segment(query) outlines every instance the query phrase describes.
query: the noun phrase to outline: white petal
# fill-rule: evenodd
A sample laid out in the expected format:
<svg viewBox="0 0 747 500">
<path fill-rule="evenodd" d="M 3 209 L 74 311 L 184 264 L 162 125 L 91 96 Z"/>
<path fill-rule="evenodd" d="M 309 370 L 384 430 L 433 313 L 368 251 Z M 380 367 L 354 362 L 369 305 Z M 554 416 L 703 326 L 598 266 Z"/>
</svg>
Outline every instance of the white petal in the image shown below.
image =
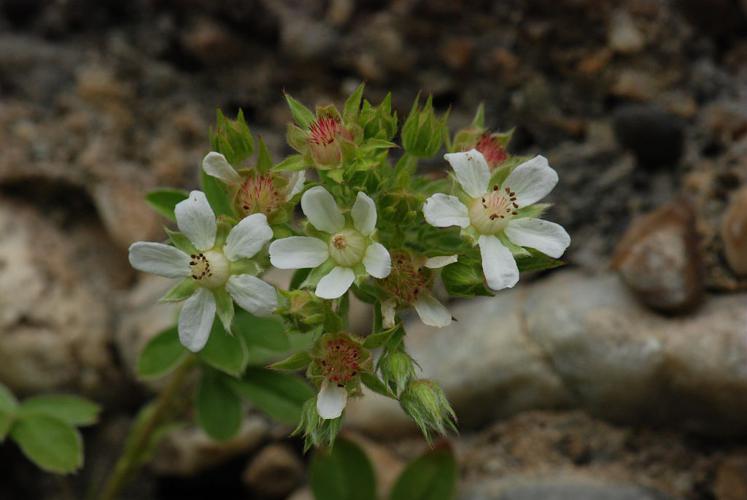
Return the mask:
<svg viewBox="0 0 747 500">
<path fill-rule="evenodd" d="M 202 167 L 205 173 L 222 181 L 227 184 L 237 184 L 241 182 L 241 177 L 237 172 L 228 162 L 222 154 L 215 152 L 209 152 L 204 158 L 202 162 Z"/>
<path fill-rule="evenodd" d="M 558 181 L 558 173 L 550 167 L 546 158 L 542 156 L 535 156 L 534 158 L 516 167 L 509 175 L 502 185 L 502 189 L 509 188 L 516 193 L 518 207 L 530 205 L 540 200 L 552 191 Z"/>
<path fill-rule="evenodd" d="M 190 257 L 180 250 L 172 246 L 160 243 L 148 242 L 135 242 L 129 248 L 129 261 L 132 267 L 140 271 L 146 272 L 169 278 L 180 278 L 189 276 L 190 272 Z"/>
<path fill-rule="evenodd" d="M 439 301 L 429 293 L 425 291 L 413 305 L 416 311 L 423 323 L 429 326 L 440 327 L 444 327 L 450 324 L 452 320 L 451 312 Z"/>
<path fill-rule="evenodd" d="M 426 221 L 433 226 L 438 227 L 458 226 L 464 228 L 468 227 L 470 223 L 468 213 L 468 209 L 457 197 L 448 195 L 441 193 L 437 193 L 428 198 L 424 204 L 423 211 Z"/>
<path fill-rule="evenodd" d="M 335 299 L 341 297 L 351 286 L 355 278 L 355 274 L 351 268 L 338 267 L 334 268 L 318 282 L 315 292 L 318 297 L 326 299 Z"/>
<path fill-rule="evenodd" d="M 216 303 L 213 294 L 208 289 L 200 287 L 191 297 L 187 299 L 180 313 L 178 323 L 178 330 L 180 342 L 188 349 L 193 352 L 198 352 L 204 347 L 209 337 L 216 311 Z"/>
<path fill-rule="evenodd" d="M 558 224 L 540 219 L 532 218 L 519 218 L 511 221 L 505 230 L 506 236 L 514 243 L 520 246 L 533 248 L 553 258 L 559 258 L 565 251 L 571 241 L 570 237 L 564 228 Z"/>
<path fill-rule="evenodd" d="M 286 201 L 288 201 L 296 195 L 302 191 L 306 178 L 304 169 L 300 171 L 294 172 L 289 176 L 288 181 L 288 185 L 290 186 L 290 190 L 288 190 L 286 197 Z"/>
<path fill-rule="evenodd" d="M 277 298 L 277 292 L 273 286 L 256 277 L 246 274 L 234 275 L 229 278 L 226 284 L 226 289 L 239 306 L 251 313 L 257 316 L 269 316 L 274 312 L 278 305 Z"/>
<path fill-rule="evenodd" d="M 480 197 L 488 191 L 488 186 L 490 178 L 490 171 L 487 163 L 483 155 L 478 151 L 474 149 L 466 152 L 452 153 L 443 156 L 450 164 L 454 170 L 457 180 L 467 194 L 474 198 Z"/>
<path fill-rule="evenodd" d="M 454 263 L 458 261 L 458 255 L 451 255 L 449 256 L 437 256 L 426 259 L 425 265 L 427 268 L 434 269 L 442 268 L 450 264 Z"/>
<path fill-rule="evenodd" d="M 322 419 L 335 419 L 341 416 L 347 402 L 347 390 L 343 387 L 339 387 L 337 384 L 329 382 L 325 379 L 322 383 L 320 391 L 317 397 L 317 412 Z"/>
<path fill-rule="evenodd" d="M 391 271 L 391 260 L 390 255 L 386 248 L 381 244 L 377 242 L 373 242 L 367 249 L 363 262 L 365 268 L 369 275 L 381 279 L 387 277 Z"/>
<path fill-rule="evenodd" d="M 396 300 L 391 299 L 381 302 L 381 311 L 383 327 L 386 329 L 394 327 L 395 323 L 396 307 Z"/>
<path fill-rule="evenodd" d="M 319 239 L 311 237 L 293 236 L 274 241 L 269 248 L 270 258 L 272 265 L 280 269 L 294 269 L 311 268 L 316 267 L 326 261 L 329 256 L 327 243 Z"/>
<path fill-rule="evenodd" d="M 351 210 L 351 215 L 355 226 L 358 231 L 367 236 L 374 232 L 377 220 L 377 213 L 375 203 L 369 196 L 362 192 L 358 192 L 356 200 Z"/>
<path fill-rule="evenodd" d="M 317 186 L 310 189 L 303 194 L 301 201 L 302 210 L 313 226 L 318 230 L 330 233 L 335 233 L 343 229 L 344 223 L 344 218 L 335 201 L 331 194 L 324 187 Z"/>
<path fill-rule="evenodd" d="M 252 257 L 258 253 L 268 241 L 272 240 L 273 234 L 272 230 L 268 225 L 266 216 L 262 213 L 255 213 L 243 219 L 235 226 L 231 230 L 226 240 L 224 251 L 225 256 L 230 260 L 234 261 L 239 258 L 247 258 Z"/>
<path fill-rule="evenodd" d="M 495 291 L 512 287 L 519 281 L 519 271 L 512 253 L 495 236 L 482 236 L 478 240 L 482 261 L 482 267 L 489 287 Z"/>
<path fill-rule="evenodd" d="M 214 246 L 217 227 L 215 215 L 207 200 L 205 194 L 200 191 L 192 191 L 188 198 L 178 203 L 175 207 L 175 214 L 178 228 L 192 243 L 197 249 L 202 251 L 211 249 Z"/>
</svg>

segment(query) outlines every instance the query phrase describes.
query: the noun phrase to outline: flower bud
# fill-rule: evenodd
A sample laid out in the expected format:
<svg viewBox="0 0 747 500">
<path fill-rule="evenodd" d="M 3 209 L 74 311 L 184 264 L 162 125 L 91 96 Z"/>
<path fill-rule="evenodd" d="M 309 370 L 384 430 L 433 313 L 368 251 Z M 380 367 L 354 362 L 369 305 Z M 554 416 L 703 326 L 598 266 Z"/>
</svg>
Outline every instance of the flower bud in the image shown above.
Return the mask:
<svg viewBox="0 0 747 500">
<path fill-rule="evenodd" d="M 302 408 L 300 421 L 298 425 L 294 430 L 292 435 L 304 435 L 304 451 L 306 452 L 313 447 L 324 446 L 332 447 L 342 425 L 342 419 L 322 419 L 319 415 L 316 406 L 315 398 L 311 398 L 304 403 Z"/>
<path fill-rule="evenodd" d="M 365 138 L 373 138 L 386 140 L 390 140 L 396 135 L 397 129 L 397 115 L 391 111 L 391 94 L 387 94 L 384 100 L 378 106 L 374 107 L 367 101 L 365 101 L 359 115 L 359 124 L 363 129 Z"/>
<path fill-rule="evenodd" d="M 228 162 L 233 165 L 239 165 L 252 156 L 254 149 L 254 139 L 246 122 L 243 115 L 243 111 L 239 111 L 236 120 L 231 120 L 225 117 L 222 112 L 218 109 L 215 128 L 210 131 L 210 137 L 212 149 L 224 155 Z"/>
<path fill-rule="evenodd" d="M 300 325 L 306 327 L 313 327 L 323 323 L 326 316 L 330 310 L 330 306 L 329 302 L 319 298 L 311 292 L 306 290 L 291 290 L 284 293 L 288 301 L 287 313 Z"/>
<path fill-rule="evenodd" d="M 308 160 L 321 170 L 330 170 L 340 167 L 347 153 L 354 145 L 354 135 L 348 127 L 344 125 L 337 109 L 333 106 L 327 106 L 317 108 L 316 116 L 305 129 L 293 124 L 289 125 L 287 136 L 288 144 L 302 154 L 307 156 Z"/>
<path fill-rule="evenodd" d="M 401 134 L 403 146 L 406 152 L 417 157 L 430 157 L 435 155 L 441 147 L 446 131 L 446 121 L 449 113 L 444 114 L 441 118 L 437 117 L 433 109 L 432 102 L 432 97 L 429 97 L 422 109 L 419 108 L 419 99 L 416 100 L 403 126 Z"/>
<path fill-rule="evenodd" d="M 403 409 L 416 423 L 428 440 L 430 440 L 434 432 L 444 436 L 448 429 L 456 431 L 455 422 L 456 416 L 441 388 L 430 380 L 421 379 L 410 382 L 400 398 L 400 403 Z"/>
<path fill-rule="evenodd" d="M 401 394 L 410 380 L 414 377 L 415 373 L 414 363 L 411 357 L 405 352 L 400 350 L 394 351 L 386 351 L 379 360 L 378 365 L 379 371 L 385 384 L 390 387 L 395 387 L 395 394 Z"/>
</svg>

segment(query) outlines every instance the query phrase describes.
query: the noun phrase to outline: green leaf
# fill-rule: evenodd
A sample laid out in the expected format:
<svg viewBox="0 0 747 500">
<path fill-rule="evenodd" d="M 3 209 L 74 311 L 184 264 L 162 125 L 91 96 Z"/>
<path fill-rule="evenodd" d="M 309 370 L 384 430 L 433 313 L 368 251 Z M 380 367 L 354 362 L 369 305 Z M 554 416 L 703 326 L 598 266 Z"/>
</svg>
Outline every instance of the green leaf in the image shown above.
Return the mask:
<svg viewBox="0 0 747 500">
<path fill-rule="evenodd" d="M 524 257 L 517 259 L 517 266 L 521 272 L 536 271 L 551 269 L 565 265 L 564 261 L 547 256 L 536 250 L 532 249 L 525 249 L 529 252 L 529 257 Z"/>
<path fill-rule="evenodd" d="M 26 416 L 15 423 L 11 431 L 11 438 L 18 444 L 25 456 L 42 469 L 51 473 L 65 474 L 73 472 L 83 466 L 83 450 L 81 437 L 77 430 L 70 424 L 59 419 L 39 414 Z"/>
<path fill-rule="evenodd" d="M 292 115 L 297 124 L 307 130 L 315 120 L 315 116 L 311 111 L 298 101 L 288 94 L 284 94 Z"/>
<path fill-rule="evenodd" d="M 23 401 L 19 408 L 19 415 L 22 419 L 32 415 L 44 415 L 55 418 L 62 421 L 75 426 L 82 426 L 91 425 L 97 422 L 101 407 L 95 403 L 75 395 L 59 394 L 50 394 L 32 397 Z"/>
<path fill-rule="evenodd" d="M 390 495 L 390 500 L 451 500 L 455 498 L 458 471 L 456 461 L 452 452 L 448 445 L 429 451 L 408 465 L 397 480 Z"/>
<path fill-rule="evenodd" d="M 379 332 L 368 335 L 363 342 L 363 346 L 368 349 L 374 349 L 383 346 L 392 336 L 396 332 L 401 329 L 401 325 L 398 324 L 393 327 L 389 329 Z"/>
<path fill-rule="evenodd" d="M 216 216 L 224 215 L 233 216 L 233 209 L 227 193 L 221 181 L 208 175 L 204 171 L 200 170 L 200 176 L 202 189 L 206 196 L 210 205 L 215 213 Z"/>
<path fill-rule="evenodd" d="M 376 500 L 376 483 L 373 468 L 369 460 L 361 448 L 356 444 L 344 438 L 340 438 L 335 441 L 334 447 L 330 450 L 318 450 L 311 461 L 309 473 L 309 479 L 314 496 L 316 500 Z"/>
<path fill-rule="evenodd" d="M 303 351 L 294 354 L 280 361 L 273 363 L 268 367 L 275 370 L 296 371 L 305 369 L 311 361 L 311 358 L 308 352 Z"/>
<path fill-rule="evenodd" d="M 360 376 L 362 383 L 371 390 L 384 396 L 392 398 L 396 398 L 383 382 L 374 374 L 367 372 L 363 372 Z"/>
<path fill-rule="evenodd" d="M 204 370 L 198 387 L 196 399 L 197 421 L 201 428 L 213 439 L 223 441 L 234 437 L 239 431 L 243 417 L 242 404 L 238 395 L 234 392 L 229 384 L 230 379 L 213 370 Z"/>
<path fill-rule="evenodd" d="M 481 102 L 478 107 L 472 122 L 472 126 L 478 128 L 483 129 L 485 125 L 485 109 L 484 102 Z"/>
<path fill-rule="evenodd" d="M 14 415 L 18 404 L 16 399 L 7 387 L 0 383 L 0 443 L 4 440 L 9 431 L 14 419 Z"/>
<path fill-rule="evenodd" d="M 241 336 L 248 350 L 249 362 L 253 364 L 259 364 L 263 365 L 272 360 L 278 360 L 278 353 L 286 353 L 291 347 L 284 323 L 277 317 L 259 318 L 242 309 L 238 309 L 234 319 L 234 331 L 237 336 Z"/>
<path fill-rule="evenodd" d="M 189 194 L 187 191 L 179 189 L 165 188 L 154 190 L 148 193 L 145 198 L 147 203 L 157 212 L 161 215 L 173 221 L 175 220 L 175 215 L 174 211 L 176 204 L 188 198 Z"/>
<path fill-rule="evenodd" d="M 174 286 L 159 299 L 159 302 L 179 302 L 187 299 L 193 294 L 197 287 L 197 282 L 190 277 L 189 277 L 182 280 Z"/>
<path fill-rule="evenodd" d="M 298 423 L 304 402 L 314 396 L 314 392 L 308 384 L 300 378 L 290 374 L 272 371 L 268 369 L 249 367 L 242 379 L 230 381 L 235 391 L 243 397 L 247 399 L 256 407 L 274 419 L 287 424 L 294 425 Z"/>
<path fill-rule="evenodd" d="M 138 376 L 145 379 L 161 377 L 169 373 L 188 355 L 188 351 L 179 342 L 177 327 L 174 326 L 163 331 L 154 337 L 146 344 L 137 361 L 136 370 Z"/>
<path fill-rule="evenodd" d="M 441 275 L 446 289 L 449 295 L 459 297 L 488 296 L 492 296 L 492 294 L 485 286 L 480 262 L 461 262 L 461 261 L 449 265 L 443 268 Z"/>
<path fill-rule="evenodd" d="M 242 338 L 238 335 L 233 335 L 226 332 L 220 321 L 214 321 L 208 341 L 204 348 L 198 353 L 198 357 L 204 362 L 213 367 L 223 372 L 236 377 L 240 376 L 248 364 L 249 357 L 247 348 Z"/>
</svg>

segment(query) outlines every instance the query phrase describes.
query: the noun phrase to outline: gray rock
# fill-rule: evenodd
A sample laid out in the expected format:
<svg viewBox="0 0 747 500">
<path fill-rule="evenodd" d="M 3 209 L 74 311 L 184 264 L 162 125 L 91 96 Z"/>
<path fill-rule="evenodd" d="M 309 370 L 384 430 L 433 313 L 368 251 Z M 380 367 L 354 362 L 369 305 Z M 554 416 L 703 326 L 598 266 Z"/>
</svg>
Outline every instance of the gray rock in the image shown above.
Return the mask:
<svg viewBox="0 0 747 500">
<path fill-rule="evenodd" d="M 743 188 L 734 194 L 722 219 L 721 232 L 721 236 L 723 240 L 725 256 L 730 267 L 737 275 L 747 277 L 747 188 Z"/>
<path fill-rule="evenodd" d="M 439 330 L 409 324 L 407 342 L 424 375 L 440 382 L 454 406 L 462 428 L 471 428 L 530 409 L 582 408 L 602 418 L 631 423 L 661 423 L 711 435 L 747 435 L 747 333 L 747 311 L 744 307 L 745 294 L 714 297 L 687 319 L 668 319 L 639 306 L 616 276 L 609 274 L 589 277 L 577 272 L 561 272 L 540 283 L 503 292 L 494 298 L 478 299 L 451 308 L 458 322 Z M 413 427 L 394 401 L 368 394 L 348 407 L 348 422 L 366 432 L 388 436 L 413 432 Z"/>
<path fill-rule="evenodd" d="M 264 448 L 254 457 L 245 470 L 242 477 L 244 482 L 255 491 L 263 495 L 275 498 L 286 498 L 300 482 L 304 474 L 304 467 L 299 457 L 287 444 L 275 443 Z"/>
<path fill-rule="evenodd" d="M 471 486 L 460 496 L 460 500 L 666 500 L 667 496 L 636 485 L 607 483 L 596 480 L 578 477 L 539 478 L 530 478 L 488 481 Z"/>
</svg>

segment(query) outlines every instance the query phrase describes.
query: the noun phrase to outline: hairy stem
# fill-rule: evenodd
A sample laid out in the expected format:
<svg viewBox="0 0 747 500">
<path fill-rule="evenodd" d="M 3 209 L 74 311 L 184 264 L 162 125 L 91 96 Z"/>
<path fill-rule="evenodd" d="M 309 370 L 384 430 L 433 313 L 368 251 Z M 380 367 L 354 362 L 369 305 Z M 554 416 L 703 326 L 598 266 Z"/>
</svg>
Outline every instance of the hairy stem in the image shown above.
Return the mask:
<svg viewBox="0 0 747 500">
<path fill-rule="evenodd" d="M 143 466 L 156 433 L 171 418 L 176 396 L 178 396 L 193 365 L 195 360 L 194 356 L 189 356 L 174 370 L 169 381 L 153 402 L 140 413 L 131 427 L 122 452 L 107 479 L 100 493 L 96 498 L 100 500 L 116 500 L 124 486 L 130 481 L 139 468 Z"/>
</svg>

